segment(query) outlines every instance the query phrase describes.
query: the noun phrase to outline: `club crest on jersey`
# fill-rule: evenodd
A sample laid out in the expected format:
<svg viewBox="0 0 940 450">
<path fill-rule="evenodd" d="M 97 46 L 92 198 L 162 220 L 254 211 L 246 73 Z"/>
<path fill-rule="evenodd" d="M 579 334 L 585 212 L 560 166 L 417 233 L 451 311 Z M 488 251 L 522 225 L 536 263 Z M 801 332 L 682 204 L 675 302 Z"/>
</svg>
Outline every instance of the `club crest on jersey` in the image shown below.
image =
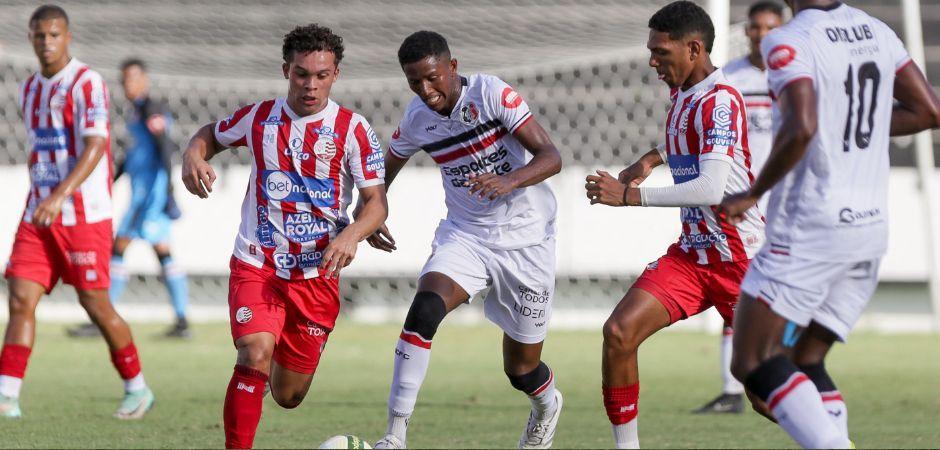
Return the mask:
<svg viewBox="0 0 940 450">
<path fill-rule="evenodd" d="M 313 148 L 314 153 L 318 159 L 325 161 L 329 161 L 336 155 L 337 149 L 336 145 L 333 139 L 324 137 L 321 137 L 314 143 Z"/>
<path fill-rule="evenodd" d="M 506 87 L 503 91 L 501 95 L 501 101 L 504 107 L 511 109 L 513 109 L 521 105 L 522 101 L 522 97 L 510 87 Z"/>
<path fill-rule="evenodd" d="M 778 45 L 771 50 L 767 58 L 767 66 L 772 70 L 779 70 L 786 66 L 796 58 L 796 50 L 792 47 L 788 45 Z"/>
<path fill-rule="evenodd" d="M 473 126 L 478 124 L 479 112 L 474 102 L 470 102 L 461 108 L 460 114 L 460 118 L 461 122 L 469 126 Z"/>
<path fill-rule="evenodd" d="M 243 324 L 248 322 L 253 318 L 253 313 L 251 309 L 247 306 L 243 306 L 238 309 L 235 314 L 235 319 L 237 323 Z"/>
</svg>

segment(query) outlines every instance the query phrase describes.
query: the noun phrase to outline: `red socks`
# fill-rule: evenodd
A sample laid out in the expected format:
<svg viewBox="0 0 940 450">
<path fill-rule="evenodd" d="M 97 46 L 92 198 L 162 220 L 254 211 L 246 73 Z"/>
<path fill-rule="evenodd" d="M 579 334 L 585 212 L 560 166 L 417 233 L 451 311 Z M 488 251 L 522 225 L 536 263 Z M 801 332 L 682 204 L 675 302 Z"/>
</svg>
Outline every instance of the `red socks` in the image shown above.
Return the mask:
<svg viewBox="0 0 940 450">
<path fill-rule="evenodd" d="M 120 375 L 122 379 L 127 380 L 134 378 L 141 372 L 141 367 L 136 347 L 132 342 L 123 348 L 111 352 L 112 363 Z"/>
<path fill-rule="evenodd" d="M 257 427 L 261 417 L 265 385 L 269 376 L 260 371 L 241 365 L 236 365 L 226 393 L 223 412 L 223 418 L 225 434 L 225 448 L 248 449 L 252 448 Z"/>
<path fill-rule="evenodd" d="M 0 375 L 4 375 L 21 379 L 24 378 L 28 360 L 31 352 L 31 348 L 26 346 L 5 344 L 0 352 Z"/>
<path fill-rule="evenodd" d="M 610 421 L 613 425 L 619 425 L 630 422 L 638 416 L 638 405 L 639 383 L 631 385 L 624 387 L 603 387 L 603 394 L 604 405 Z"/>
</svg>

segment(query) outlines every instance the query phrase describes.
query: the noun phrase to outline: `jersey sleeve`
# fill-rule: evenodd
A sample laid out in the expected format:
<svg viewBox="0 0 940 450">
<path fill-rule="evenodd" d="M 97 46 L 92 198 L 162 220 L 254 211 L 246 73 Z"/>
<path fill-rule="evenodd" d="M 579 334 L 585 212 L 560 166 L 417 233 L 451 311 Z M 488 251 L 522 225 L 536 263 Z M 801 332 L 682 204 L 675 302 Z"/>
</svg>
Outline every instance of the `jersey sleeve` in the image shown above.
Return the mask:
<svg viewBox="0 0 940 450">
<path fill-rule="evenodd" d="M 216 123 L 214 130 L 214 135 L 217 142 L 227 147 L 232 147 L 247 146 L 248 138 L 251 129 L 253 114 L 257 107 L 257 104 L 252 104 L 241 108 L 227 118 Z"/>
<path fill-rule="evenodd" d="M 510 133 L 514 133 L 533 117 L 532 116 L 529 107 L 519 93 L 506 83 L 500 79 L 496 77 L 489 76 L 485 88 L 485 99 L 495 118 L 499 119 Z"/>
<path fill-rule="evenodd" d="M 400 159 L 409 159 L 422 149 L 411 142 L 408 136 L 408 113 L 406 112 L 405 116 L 400 123 L 398 128 L 393 132 L 389 146 L 389 152 L 394 156 Z"/>
<path fill-rule="evenodd" d="M 766 36 L 761 43 L 761 52 L 767 68 L 767 78 L 769 89 L 774 96 L 779 96 L 786 86 L 795 81 L 802 79 L 814 80 L 813 61 L 813 56 L 801 37 L 794 33 L 783 30 L 776 30 Z"/>
<path fill-rule="evenodd" d="M 881 22 L 882 33 L 885 33 L 887 37 L 885 40 L 888 47 L 888 52 L 895 66 L 895 70 L 899 71 L 911 62 L 912 62 L 912 58 L 901 40 L 895 32 L 885 24 Z"/>
<path fill-rule="evenodd" d="M 361 188 L 383 184 L 385 175 L 384 156 L 381 144 L 375 132 L 364 118 L 357 116 L 357 120 L 346 140 L 346 162 L 356 187 Z"/>
<path fill-rule="evenodd" d="M 734 153 L 742 134 L 743 116 L 745 110 L 736 94 L 726 89 L 722 89 L 709 98 L 703 100 L 700 113 L 696 119 L 694 125 L 699 138 L 699 160 L 716 159 L 724 160 L 729 162 L 733 161 Z"/>
<path fill-rule="evenodd" d="M 90 71 L 83 78 L 77 86 L 78 109 L 77 116 L 79 123 L 81 137 L 97 136 L 107 138 L 109 134 L 109 96 L 105 83 L 98 73 Z"/>
</svg>

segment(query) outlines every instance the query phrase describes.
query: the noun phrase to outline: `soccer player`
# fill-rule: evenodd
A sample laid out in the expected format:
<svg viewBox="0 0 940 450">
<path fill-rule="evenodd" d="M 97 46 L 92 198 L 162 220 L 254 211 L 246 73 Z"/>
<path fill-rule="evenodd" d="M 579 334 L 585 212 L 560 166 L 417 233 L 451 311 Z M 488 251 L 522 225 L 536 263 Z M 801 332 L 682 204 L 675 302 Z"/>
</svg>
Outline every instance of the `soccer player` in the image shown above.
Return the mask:
<svg viewBox="0 0 940 450">
<path fill-rule="evenodd" d="M 618 448 L 634 448 L 639 446 L 637 426 L 639 389 L 638 348 L 643 341 L 659 330 L 714 306 L 727 322 L 731 321 L 741 282 L 749 261 L 758 250 L 763 239 L 763 223 L 757 208 L 747 209 L 742 222 L 735 227 L 719 221 L 714 210 L 725 194 L 748 189 L 751 179 L 744 99 L 736 89 L 728 84 L 722 71 L 714 67 L 709 56 L 714 38 L 713 24 L 705 11 L 692 2 L 678 1 L 663 7 L 649 19 L 650 65 L 671 89 L 672 104 L 667 117 L 664 143 L 621 172 L 617 180 L 603 170 L 587 177 L 587 195 L 591 202 L 614 206 L 640 206 L 681 207 L 682 232 L 678 241 L 658 260 L 650 264 L 615 308 L 603 328 L 602 386 L 604 403 Z M 667 187 L 639 187 L 655 167 L 667 163 L 675 184 Z"/>
<path fill-rule="evenodd" d="M 131 204 L 117 231 L 111 258 L 111 283 L 109 294 L 112 302 L 117 302 L 128 284 L 128 275 L 124 265 L 124 252 L 133 239 L 141 239 L 151 244 L 162 268 L 162 274 L 176 317 L 176 323 L 164 334 L 168 337 L 187 338 L 191 337 L 186 314 L 188 299 L 188 289 L 186 275 L 175 263 L 171 255 L 169 243 L 171 222 L 180 217 L 180 212 L 173 198 L 172 187 L 169 181 L 172 154 L 178 149 L 168 138 L 172 117 L 166 104 L 150 97 L 150 82 L 144 62 L 138 59 L 128 59 L 121 64 L 122 82 L 125 96 L 132 105 L 125 123 L 134 142 L 118 169 L 115 179 L 126 173 L 131 177 Z M 69 334 L 73 336 L 85 336 L 99 333 L 97 328 L 89 324 L 70 329 Z"/>
<path fill-rule="evenodd" d="M 111 159 L 108 91 L 100 75 L 70 55 L 68 47 L 71 41 L 68 16 L 60 6 L 45 5 L 36 9 L 29 19 L 29 36 L 41 69 L 24 81 L 20 91 L 20 106 L 28 133 L 30 189 L 5 274 L 9 284 L 9 320 L 0 359 L 0 417 L 20 417 L 19 394 L 35 336 L 35 310 L 42 295 L 50 292 L 60 278 L 75 287 L 81 305 L 104 336 L 111 353 L 112 362 L 124 381 L 125 397 L 114 416 L 121 419 L 141 418 L 153 405 L 154 397 L 144 380 L 137 351 L 128 326 L 113 308 L 108 298 L 109 274 L 108 257 L 112 247 Z"/>
<path fill-rule="evenodd" d="M 244 106 L 225 120 L 204 126 L 193 136 L 184 155 L 182 177 L 189 192 L 207 199 L 217 176 L 207 161 L 227 147 L 249 147 L 253 161 L 232 260 L 229 288 L 230 323 L 237 359 L 224 401 L 223 418 L 226 448 L 252 448 L 267 382 L 275 401 L 284 408 L 296 408 L 306 395 L 340 308 L 338 288 L 340 271 L 354 259 L 358 243 L 373 233 L 387 217 L 382 146 L 365 118 L 330 99 L 330 90 L 337 77 L 344 50 L 342 38 L 323 25 L 298 26 L 283 37 L 283 75 L 288 81 L 288 96 Z M 363 204 L 356 221 L 351 223 L 346 212 L 355 185 Z"/>
<path fill-rule="evenodd" d="M 770 1 L 761 1 L 751 5 L 748 11 L 748 19 L 746 33 L 750 43 L 750 53 L 732 61 L 722 68 L 729 83 L 738 89 L 744 99 L 747 112 L 747 124 L 748 144 L 751 156 L 751 174 L 759 173 L 769 153 L 772 139 L 771 128 L 771 104 L 764 65 L 760 50 L 760 42 L 767 33 L 783 23 L 783 8 L 780 4 Z M 730 371 L 733 329 L 731 323 L 724 324 L 720 345 L 720 364 L 723 389 L 720 395 L 695 411 L 700 414 L 715 413 L 743 413 L 744 386 L 733 377 Z M 768 196 L 765 195 L 759 203 L 759 210 L 764 213 Z"/>
<path fill-rule="evenodd" d="M 887 246 L 889 154 L 889 136 L 909 134 L 940 126 L 940 101 L 895 34 L 886 24 L 851 6 L 832 0 L 789 0 L 795 18 L 767 36 L 761 45 L 775 106 L 773 148 L 764 169 L 748 191 L 725 198 L 720 210 L 734 224 L 772 187 L 767 216 L 767 242 L 752 263 L 741 286 L 742 295 L 736 312 L 732 372 L 757 399 L 754 406 L 776 421 L 800 445 L 807 448 L 849 448 L 847 411 L 842 397 L 824 366 L 825 357 L 835 341 L 844 341 L 876 287 L 878 266 Z M 798 339 L 793 332 L 796 327 L 806 327 Z M 796 340 L 792 350 L 785 347 Z"/>
<path fill-rule="evenodd" d="M 386 189 L 412 156 L 423 149 L 440 167 L 448 213 L 436 231 L 432 252 L 419 277 L 418 288 L 395 349 L 394 370 L 388 404 L 388 425 L 386 435 L 376 443 L 376 448 L 405 448 L 407 427 L 429 364 L 432 340 L 445 315 L 490 286 L 484 305 L 485 316 L 503 330 L 503 368 L 512 386 L 529 396 L 532 411 L 518 444 L 522 448 L 550 448 L 563 401 L 551 370 L 540 358 L 551 312 L 555 270 L 555 225 L 556 200 L 545 180 L 560 171 L 562 157 L 521 96 L 501 79 L 485 74 L 461 76 L 444 37 L 433 31 L 419 31 L 405 38 L 397 55 L 409 86 L 416 95 L 407 108 L 386 154 L 387 169 Z M 375 247 L 387 251 L 395 250 L 395 242 L 384 225 L 368 242 Z"/>
</svg>

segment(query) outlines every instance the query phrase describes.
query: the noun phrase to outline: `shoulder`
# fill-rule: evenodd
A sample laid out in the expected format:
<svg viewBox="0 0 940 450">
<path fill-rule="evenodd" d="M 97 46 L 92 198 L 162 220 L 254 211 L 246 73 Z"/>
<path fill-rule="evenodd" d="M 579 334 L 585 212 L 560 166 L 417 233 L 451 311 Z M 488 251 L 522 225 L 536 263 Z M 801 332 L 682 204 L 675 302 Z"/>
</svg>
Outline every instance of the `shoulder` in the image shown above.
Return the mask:
<svg viewBox="0 0 940 450">
<path fill-rule="evenodd" d="M 399 124 L 398 133 L 402 133 L 409 134 L 410 129 L 417 126 L 420 126 L 422 119 L 429 110 L 422 100 L 416 94 L 406 107 Z"/>
<path fill-rule="evenodd" d="M 92 69 L 88 66 L 82 63 L 75 68 L 75 87 L 83 86 L 88 83 L 100 84 L 102 87 L 106 87 L 104 80 L 100 73 Z"/>
<path fill-rule="evenodd" d="M 471 91 L 479 92 L 480 95 L 484 97 L 497 96 L 503 95 L 503 92 L 507 90 L 512 91 L 512 88 L 505 81 L 498 77 L 493 75 L 480 73 L 482 74 L 475 74 L 468 77 L 468 85 Z"/>
</svg>

